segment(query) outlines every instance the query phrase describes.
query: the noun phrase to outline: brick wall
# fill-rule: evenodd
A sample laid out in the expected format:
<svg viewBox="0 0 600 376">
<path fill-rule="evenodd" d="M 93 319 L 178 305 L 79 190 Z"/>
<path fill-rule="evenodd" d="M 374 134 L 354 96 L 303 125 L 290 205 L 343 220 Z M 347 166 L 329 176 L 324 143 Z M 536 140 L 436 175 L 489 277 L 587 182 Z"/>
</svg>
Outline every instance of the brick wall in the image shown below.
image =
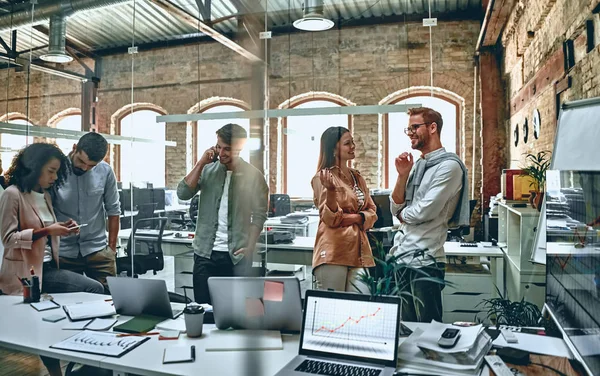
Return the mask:
<svg viewBox="0 0 600 376">
<path fill-rule="evenodd" d="M 321 91 L 340 96 L 358 105 L 376 105 L 390 94 L 409 87 L 430 85 L 429 66 L 429 31 L 418 23 L 403 23 L 351 28 L 318 33 L 298 33 L 273 37 L 270 50 L 269 83 L 270 107 L 276 108 L 290 98 L 307 92 Z M 150 103 L 163 109 L 169 114 L 186 113 L 199 102 L 215 96 L 235 98 L 250 104 L 250 82 L 251 66 L 245 59 L 217 43 L 207 43 L 143 51 L 133 56 L 133 81 L 132 76 L 132 55 L 124 54 L 103 57 L 101 82 L 98 93 L 97 122 L 100 132 L 114 132 L 114 119 L 129 103 Z M 464 160 L 470 169 L 474 157 L 476 166 L 475 185 L 478 193 L 481 177 L 479 145 L 473 157 L 473 54 L 479 30 L 478 21 L 440 22 L 433 30 L 433 87 L 449 91 L 465 100 L 459 133 L 464 135 Z M 80 84 L 71 81 L 33 72 L 30 79 L 29 114 L 34 124 L 45 124 L 55 114 L 67 108 L 80 106 Z M 381 181 L 378 161 L 381 146 L 378 134 L 379 116 L 375 115 L 354 116 L 354 134 L 357 145 L 356 165 L 373 188 Z M 177 141 L 177 147 L 167 147 L 167 185 L 174 187 L 191 164 L 189 126 L 184 123 L 167 125 L 167 139 Z M 9 90 L 0 90 L 0 112 L 24 112 L 26 93 L 25 74 L 12 69 L 0 71 L 0 86 Z M 278 135 L 276 119 L 271 119 L 269 167 L 272 191 L 280 179 L 277 166 L 281 161 L 277 152 Z M 81 71 L 76 63 L 69 63 L 68 69 Z M 110 159 L 115 161 L 117 150 L 112 150 Z M 479 124 L 479 110 L 474 121 Z M 131 85 L 135 87 L 132 98 Z"/>
<path fill-rule="evenodd" d="M 586 47 L 585 21 L 589 19 L 593 20 L 598 31 L 598 14 L 592 14 L 592 10 L 600 3 L 598 0 L 534 0 L 527 2 L 526 7 L 522 1 L 516 5 L 502 36 L 502 43 L 504 47 L 503 70 L 506 87 L 506 99 L 508 114 L 507 124 L 509 145 L 509 166 L 513 168 L 522 167 L 524 163 L 523 153 L 530 152 L 535 153 L 542 150 L 552 150 L 556 129 L 556 111 L 554 82 L 548 82 L 546 86 L 535 88 L 527 86 L 545 66 L 552 64 L 552 59 L 562 53 L 563 43 L 566 39 L 573 39 L 575 46 L 575 65 L 567 73 L 572 79 L 572 87 L 560 95 L 561 102 L 600 96 L 600 50 L 598 32 L 595 38 L 595 48 L 588 53 Z M 537 140 L 532 137 L 532 114 L 535 109 L 539 110 L 541 117 L 541 134 Z M 516 109 L 511 105 L 523 90 L 535 90 L 521 108 Z M 527 117 L 530 129 L 529 140 L 525 145 L 523 141 L 523 123 Z M 513 132 L 519 126 L 519 144 L 515 146 Z"/>
</svg>

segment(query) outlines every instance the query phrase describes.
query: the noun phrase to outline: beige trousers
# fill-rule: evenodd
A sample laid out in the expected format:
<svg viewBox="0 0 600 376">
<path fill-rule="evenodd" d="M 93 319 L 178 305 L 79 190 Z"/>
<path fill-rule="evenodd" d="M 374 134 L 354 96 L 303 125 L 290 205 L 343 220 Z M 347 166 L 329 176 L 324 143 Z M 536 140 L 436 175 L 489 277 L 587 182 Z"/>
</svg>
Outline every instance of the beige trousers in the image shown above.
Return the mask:
<svg viewBox="0 0 600 376">
<path fill-rule="evenodd" d="M 323 264 L 312 270 L 316 280 L 316 288 L 322 290 L 330 290 L 350 292 L 360 292 L 353 284 L 358 286 L 359 284 L 357 278 L 362 269 L 338 265 Z"/>
</svg>

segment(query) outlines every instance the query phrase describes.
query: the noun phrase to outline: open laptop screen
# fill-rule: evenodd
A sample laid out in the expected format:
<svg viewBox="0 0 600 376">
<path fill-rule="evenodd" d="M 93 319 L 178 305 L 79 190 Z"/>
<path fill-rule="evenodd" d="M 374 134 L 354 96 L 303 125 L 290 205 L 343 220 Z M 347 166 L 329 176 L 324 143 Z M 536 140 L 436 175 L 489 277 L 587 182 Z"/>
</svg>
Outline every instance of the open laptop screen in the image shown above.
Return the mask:
<svg viewBox="0 0 600 376">
<path fill-rule="evenodd" d="M 306 298 L 303 327 L 300 348 L 300 355 L 313 355 L 376 363 L 395 367 L 396 363 L 398 342 L 398 328 L 400 317 L 399 307 L 399 299 L 388 297 L 373 298 L 367 295 L 328 292 L 324 291 L 308 291 Z"/>
</svg>

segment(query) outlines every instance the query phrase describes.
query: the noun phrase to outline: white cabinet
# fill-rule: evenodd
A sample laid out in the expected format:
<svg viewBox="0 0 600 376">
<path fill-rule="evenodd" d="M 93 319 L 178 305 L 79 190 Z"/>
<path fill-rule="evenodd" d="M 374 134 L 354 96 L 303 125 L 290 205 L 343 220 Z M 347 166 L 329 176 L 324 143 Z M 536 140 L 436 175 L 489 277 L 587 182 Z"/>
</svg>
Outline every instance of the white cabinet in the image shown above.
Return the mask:
<svg viewBox="0 0 600 376">
<path fill-rule="evenodd" d="M 442 290 L 443 308 L 443 322 L 450 323 L 457 321 L 477 321 L 477 319 L 484 320 L 485 316 L 484 307 L 481 301 L 491 298 L 494 290 L 492 274 L 483 264 L 456 265 L 448 263 L 446 267 L 445 279 L 453 284 L 453 286 L 447 286 Z"/>
<path fill-rule="evenodd" d="M 505 289 L 507 298 L 513 301 L 520 301 L 523 297 L 528 301 L 534 303 L 542 309 L 545 297 L 545 265 L 531 263 L 530 259 L 535 237 L 535 229 L 538 224 L 540 213 L 529 206 L 525 208 L 516 208 L 508 204 L 499 203 L 498 212 L 498 244 L 505 254 L 506 268 Z"/>
</svg>

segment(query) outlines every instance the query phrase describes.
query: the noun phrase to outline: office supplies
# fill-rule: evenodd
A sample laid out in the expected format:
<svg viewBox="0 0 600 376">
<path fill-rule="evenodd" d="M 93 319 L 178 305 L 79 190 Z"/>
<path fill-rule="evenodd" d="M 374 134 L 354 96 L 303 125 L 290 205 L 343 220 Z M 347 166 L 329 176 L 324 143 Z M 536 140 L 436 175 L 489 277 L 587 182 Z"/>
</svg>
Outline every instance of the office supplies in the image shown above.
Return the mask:
<svg viewBox="0 0 600 376">
<path fill-rule="evenodd" d="M 89 330 L 102 331 L 109 330 L 112 326 L 116 324 L 117 320 L 116 318 L 95 318 L 95 319 L 84 321 L 79 321 L 67 323 L 62 329 L 65 330 Z"/>
<path fill-rule="evenodd" d="M 310 370 L 316 371 L 330 369 L 328 374 L 369 373 L 390 376 L 394 373 L 397 363 L 401 298 L 388 296 L 374 297 L 367 295 L 314 290 L 308 290 L 306 293 L 299 349 L 299 354 L 275 375 L 277 376 L 292 375 L 300 375 Z M 364 346 L 368 342 L 368 347 Z"/>
<path fill-rule="evenodd" d="M 515 334 L 511 331 L 507 329 L 501 329 L 501 333 L 503 336 L 506 342 L 510 344 L 511 343 L 518 343 L 518 339 Z"/>
<path fill-rule="evenodd" d="M 100 300 L 96 301 L 89 302 L 72 304 L 68 305 L 64 305 L 63 308 L 70 320 L 73 321 L 83 320 L 93 318 L 110 316 L 116 314 L 115 308 L 111 302 L 107 302 Z"/>
<path fill-rule="evenodd" d="M 178 339 L 180 335 L 180 331 L 176 330 L 161 330 L 159 333 L 159 340 L 174 340 Z"/>
<path fill-rule="evenodd" d="M 124 315 L 135 316 L 146 314 L 161 317 L 163 322 L 165 318 L 176 318 L 183 313 L 183 310 L 177 309 L 173 309 L 170 303 L 165 281 L 161 280 L 131 278 L 115 277 L 107 277 L 107 281 L 111 292 L 116 312 Z"/>
<path fill-rule="evenodd" d="M 135 317 L 121 324 L 117 325 L 113 327 L 113 331 L 117 332 L 130 333 L 145 333 L 155 328 L 156 325 L 164 320 L 164 317 L 153 316 L 153 315 L 142 314 Z"/>
<path fill-rule="evenodd" d="M 485 355 L 485 360 L 496 376 L 513 376 L 513 374 L 500 357 L 495 355 Z"/>
<path fill-rule="evenodd" d="M 164 349 L 163 358 L 163 364 L 175 363 L 188 362 L 195 362 L 195 346 L 193 345 L 191 346 L 176 346 L 168 347 Z"/>
<path fill-rule="evenodd" d="M 293 277 L 212 277 L 207 280 L 213 306 L 213 310 L 216 326 L 220 329 L 232 328 L 237 329 L 256 329 L 290 331 L 298 332 L 301 328 L 302 310 L 299 279 Z M 282 300 L 264 300 L 265 290 L 265 282 L 275 282 L 283 284 L 283 295 Z M 271 294 L 270 287 L 267 287 L 267 298 L 276 297 L 277 293 Z"/>
<path fill-rule="evenodd" d="M 32 275 L 31 280 L 31 301 L 34 302 L 40 302 L 41 293 L 40 288 L 40 281 L 38 276 L 34 275 Z M 32 272 L 33 274 L 33 270 L 32 268 Z"/>
<path fill-rule="evenodd" d="M 150 339 L 150 337 L 144 336 L 135 336 L 123 338 L 118 338 L 116 334 L 112 333 L 96 332 L 87 330 L 76 334 L 49 347 L 53 348 L 81 352 L 101 355 L 113 357 L 119 357 L 128 352 Z"/>
<path fill-rule="evenodd" d="M 60 305 L 52 300 L 45 300 L 38 302 L 30 303 L 31 307 L 32 307 L 38 311 L 43 311 L 60 308 Z"/>
<path fill-rule="evenodd" d="M 53 323 L 60 321 L 66 318 L 66 316 L 60 315 L 56 314 L 58 315 L 52 315 L 43 317 L 42 320 L 45 321 Z"/>
<path fill-rule="evenodd" d="M 177 331 L 181 333 L 185 333 L 186 331 L 185 322 L 184 317 L 180 316 L 179 318 L 175 319 L 168 319 L 158 324 L 154 327 L 158 330 L 171 331 Z"/>
<path fill-rule="evenodd" d="M 206 351 L 230 351 L 253 350 L 279 350 L 283 349 L 281 335 L 279 331 L 265 330 L 226 330 L 212 329 L 209 334 L 210 339 L 206 345 Z"/>
<path fill-rule="evenodd" d="M 517 349 L 507 347 L 503 348 L 497 349 L 496 354 L 506 362 L 510 364 L 519 365 L 528 365 L 530 362 L 530 354 L 529 352 Z"/>
</svg>

